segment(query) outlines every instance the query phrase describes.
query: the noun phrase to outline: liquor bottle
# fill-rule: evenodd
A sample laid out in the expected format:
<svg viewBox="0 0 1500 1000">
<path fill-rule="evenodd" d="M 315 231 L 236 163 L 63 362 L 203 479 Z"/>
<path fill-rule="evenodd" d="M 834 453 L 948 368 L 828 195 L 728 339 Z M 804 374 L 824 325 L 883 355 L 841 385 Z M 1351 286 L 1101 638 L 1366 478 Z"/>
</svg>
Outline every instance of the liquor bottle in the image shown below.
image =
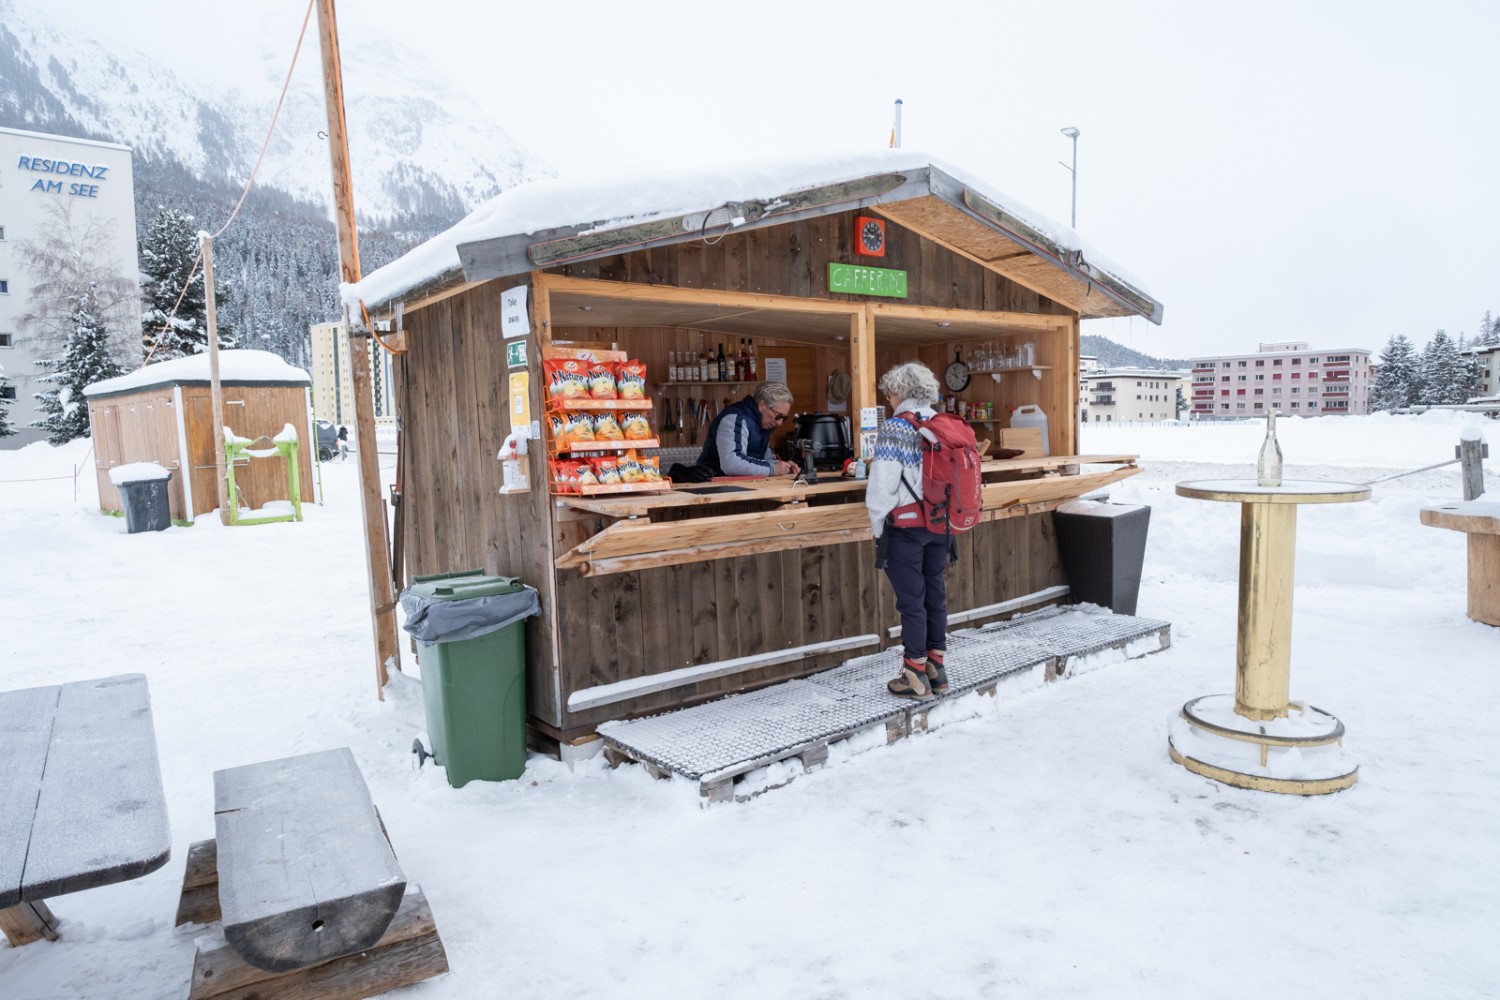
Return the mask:
<svg viewBox="0 0 1500 1000">
<path fill-rule="evenodd" d="M 1257 459 L 1257 484 L 1262 487 L 1278 487 L 1282 485 L 1282 454 L 1275 432 L 1275 412 L 1274 408 L 1267 411 L 1266 420 L 1266 436 Z"/>
<path fill-rule="evenodd" d="M 728 371 L 726 354 L 723 342 L 718 345 L 717 368 L 717 377 L 718 381 L 723 382 L 728 381 Z"/>
<path fill-rule="evenodd" d="M 743 338 L 741 341 L 739 357 L 737 364 L 737 379 L 741 381 L 749 381 L 749 357 L 747 341 Z"/>
<path fill-rule="evenodd" d="M 669 351 L 669 360 L 667 381 L 672 382 L 678 381 L 678 355 L 676 351 Z"/>
<path fill-rule="evenodd" d="M 699 353 L 699 380 L 705 382 L 710 381 L 710 372 L 709 357 L 707 351 Z"/>
<path fill-rule="evenodd" d="M 756 351 L 753 339 L 749 343 L 748 376 L 748 381 L 758 381 L 758 368 Z"/>
</svg>

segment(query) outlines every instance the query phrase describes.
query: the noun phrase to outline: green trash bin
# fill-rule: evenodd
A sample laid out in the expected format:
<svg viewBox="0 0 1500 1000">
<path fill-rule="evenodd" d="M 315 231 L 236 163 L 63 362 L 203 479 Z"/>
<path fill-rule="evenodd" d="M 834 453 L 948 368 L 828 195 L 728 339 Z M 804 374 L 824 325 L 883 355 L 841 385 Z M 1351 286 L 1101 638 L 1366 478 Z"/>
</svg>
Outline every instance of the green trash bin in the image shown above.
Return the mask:
<svg viewBox="0 0 1500 1000">
<path fill-rule="evenodd" d="M 521 777 L 526 761 L 525 655 L 524 620 L 540 610 L 536 591 L 511 577 L 488 576 L 479 570 L 416 577 L 400 598 L 406 618 L 403 628 L 417 640 L 431 756 L 444 767 L 450 786 L 461 787 L 471 780 L 506 780 Z M 426 757 L 419 740 L 413 750 Z"/>
</svg>

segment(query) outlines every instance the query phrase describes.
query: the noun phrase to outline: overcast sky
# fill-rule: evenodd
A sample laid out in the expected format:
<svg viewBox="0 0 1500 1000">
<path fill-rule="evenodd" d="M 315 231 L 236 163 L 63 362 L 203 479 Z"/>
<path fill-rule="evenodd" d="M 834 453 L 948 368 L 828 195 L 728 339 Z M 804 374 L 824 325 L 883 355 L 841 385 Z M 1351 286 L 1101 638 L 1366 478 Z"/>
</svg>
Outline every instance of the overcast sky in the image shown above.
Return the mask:
<svg viewBox="0 0 1500 1000">
<path fill-rule="evenodd" d="M 409 47 L 411 57 L 471 94 L 515 137 L 563 173 L 887 145 L 896 98 L 904 100 L 903 145 L 931 153 L 1060 221 L 1069 220 L 1071 143 L 1059 129 L 1078 127 L 1077 229 L 1165 304 L 1165 322 L 1093 321 L 1083 327 L 1151 354 L 1178 357 L 1221 351 L 1254 351 L 1258 343 L 1302 338 L 1318 348 L 1361 346 L 1377 350 L 1397 332 L 1423 344 L 1437 328 L 1475 335 L 1485 310 L 1500 313 L 1500 1 L 1456 0 L 1228 4 L 1113 0 L 1068 2 L 758 0 L 754 3 L 591 0 L 516 3 L 493 0 L 338 0 L 346 63 L 359 57 L 352 40 L 367 24 L 382 27 Z M 197 53 L 226 77 L 238 73 L 221 14 L 195 0 L 153 0 L 123 32 L 147 43 L 167 32 L 204 39 Z M 284 34 L 288 54 L 306 6 L 304 0 L 257 0 L 261 31 Z M 317 74 L 311 57 L 298 72 Z"/>
</svg>

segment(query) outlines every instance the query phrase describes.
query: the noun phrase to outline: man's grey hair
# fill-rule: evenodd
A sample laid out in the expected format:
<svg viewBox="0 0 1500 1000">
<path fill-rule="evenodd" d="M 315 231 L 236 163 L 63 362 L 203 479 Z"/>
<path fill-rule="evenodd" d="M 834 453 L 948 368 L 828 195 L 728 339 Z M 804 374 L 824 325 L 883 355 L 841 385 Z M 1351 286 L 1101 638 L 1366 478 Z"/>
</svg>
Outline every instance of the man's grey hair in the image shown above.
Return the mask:
<svg viewBox="0 0 1500 1000">
<path fill-rule="evenodd" d="M 921 405 L 933 405 L 940 399 L 940 389 L 935 374 L 920 362 L 908 362 L 897 365 L 885 373 L 880 380 L 878 386 L 881 392 L 896 397 L 899 402 L 911 401 Z"/>
<path fill-rule="evenodd" d="M 785 384 L 780 382 L 766 382 L 757 387 L 754 395 L 756 400 L 772 408 L 781 403 L 791 404 L 793 400 L 793 394 Z"/>
</svg>

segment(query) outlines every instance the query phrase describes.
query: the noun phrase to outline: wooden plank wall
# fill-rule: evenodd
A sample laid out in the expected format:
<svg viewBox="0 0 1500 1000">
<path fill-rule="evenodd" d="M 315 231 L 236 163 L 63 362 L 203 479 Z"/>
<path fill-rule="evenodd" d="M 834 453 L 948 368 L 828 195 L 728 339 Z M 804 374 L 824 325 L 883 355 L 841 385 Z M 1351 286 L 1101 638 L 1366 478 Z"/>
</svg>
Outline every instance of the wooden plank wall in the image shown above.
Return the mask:
<svg viewBox="0 0 1500 1000">
<path fill-rule="evenodd" d="M 564 612 L 559 637 L 559 659 L 564 703 L 569 692 L 694 665 L 870 633 L 886 637 L 886 630 L 899 624 L 889 583 L 873 566 L 873 542 L 819 547 L 595 577 L 569 570 L 556 572 L 556 598 Z M 984 522 L 958 541 L 959 562 L 948 574 L 949 613 L 998 603 L 1064 583 L 1050 514 Z M 812 673 L 838 664 L 855 654 L 842 652 L 763 668 L 562 716 L 561 728 L 587 727 L 612 718 L 653 712 Z M 581 541 L 602 526 L 596 519 L 569 524 L 565 537 Z"/>
<path fill-rule="evenodd" d="M 174 520 L 188 520 L 179 457 L 180 451 L 173 388 L 157 388 L 90 401 L 90 417 L 100 509 L 119 512 L 124 508 L 119 492 L 109 478 L 111 467 L 138 462 L 154 462 L 173 471 L 168 490 L 170 515 Z"/>
<path fill-rule="evenodd" d="M 828 292 L 828 263 L 856 263 L 908 271 L 908 298 L 900 301 L 910 304 L 978 310 L 1065 314 L 1070 310 L 893 222 L 887 222 L 887 254 L 882 258 L 862 257 L 853 251 L 854 211 L 768 229 L 729 234 L 711 244 L 696 242 L 644 250 L 559 267 L 550 272 L 576 277 L 853 301 L 864 301 L 869 297 Z"/>
<path fill-rule="evenodd" d="M 275 437 L 289 422 L 299 434 L 298 455 L 301 499 L 304 503 L 313 502 L 316 441 L 308 441 L 308 389 L 298 386 L 223 385 L 222 392 L 225 425 L 243 438 Z M 214 511 L 218 507 L 211 392 L 209 386 L 182 386 L 183 404 L 187 411 L 186 435 L 192 472 L 193 516 Z M 244 506 L 258 509 L 271 501 L 288 500 L 286 464 L 279 456 L 252 460 L 236 469 L 235 478 Z"/>
<path fill-rule="evenodd" d="M 504 497 L 497 492 L 504 478 L 497 454 L 509 429 L 509 384 L 500 319 L 500 290 L 507 282 L 487 284 L 404 315 L 409 350 L 400 360 L 398 384 L 405 463 L 402 506 L 406 583 L 419 575 L 475 569 L 496 575 L 516 576 L 540 591 L 543 614 L 526 622 L 528 714 L 552 726 L 560 724 L 553 631 L 559 606 L 553 598 L 550 507 L 542 448 L 532 447 L 528 458 L 533 491 Z M 533 393 L 541 381 L 535 337 L 527 337 Z"/>
</svg>

